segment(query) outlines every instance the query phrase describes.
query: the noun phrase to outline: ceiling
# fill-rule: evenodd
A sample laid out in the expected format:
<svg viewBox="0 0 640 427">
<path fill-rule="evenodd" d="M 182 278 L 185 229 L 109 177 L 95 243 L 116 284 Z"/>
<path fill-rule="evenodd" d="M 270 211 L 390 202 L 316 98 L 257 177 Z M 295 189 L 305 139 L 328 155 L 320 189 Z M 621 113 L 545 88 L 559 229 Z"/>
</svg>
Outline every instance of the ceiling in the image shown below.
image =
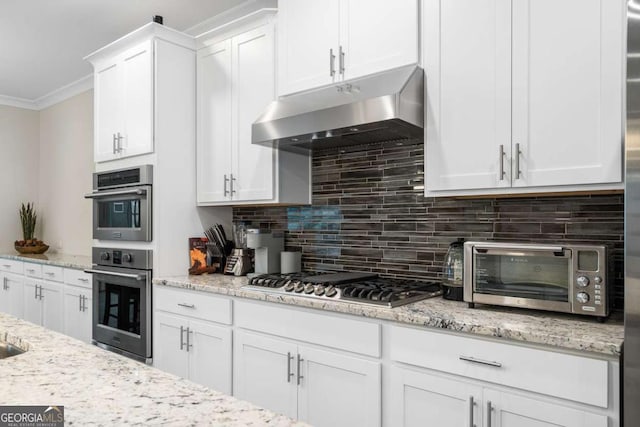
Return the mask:
<svg viewBox="0 0 640 427">
<path fill-rule="evenodd" d="M 183 31 L 211 17 L 241 4 L 244 0 L 0 0 L 0 95 L 34 101 L 62 87 L 75 82 L 92 73 L 92 67 L 83 57 L 151 21 L 153 15 L 163 15 L 165 25 Z"/>
</svg>

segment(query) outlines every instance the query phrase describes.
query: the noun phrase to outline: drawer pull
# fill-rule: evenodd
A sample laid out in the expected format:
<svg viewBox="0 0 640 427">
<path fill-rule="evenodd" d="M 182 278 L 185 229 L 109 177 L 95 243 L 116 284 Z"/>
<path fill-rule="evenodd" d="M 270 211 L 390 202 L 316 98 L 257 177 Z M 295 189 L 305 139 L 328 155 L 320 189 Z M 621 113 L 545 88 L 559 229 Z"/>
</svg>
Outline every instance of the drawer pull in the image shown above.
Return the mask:
<svg viewBox="0 0 640 427">
<path fill-rule="evenodd" d="M 195 305 L 193 304 L 179 303 L 176 305 L 183 307 L 193 309 L 195 308 Z"/>
<path fill-rule="evenodd" d="M 11 268 L 11 265 L 7 264 L 3 264 L 3 267 L 8 269 Z"/>
<path fill-rule="evenodd" d="M 50 276 L 54 276 L 56 274 L 52 272 L 45 272 L 46 275 Z"/>
<path fill-rule="evenodd" d="M 78 278 L 77 280 L 81 282 L 88 283 L 89 279 L 85 278 Z"/>
<path fill-rule="evenodd" d="M 467 356 L 459 356 L 459 359 L 463 361 L 491 366 L 500 368 L 502 365 L 501 363 L 494 361 L 489 361 Z"/>
<path fill-rule="evenodd" d="M 29 273 L 34 274 L 35 272 L 35 270 L 33 269 L 27 269 L 26 271 Z"/>
</svg>

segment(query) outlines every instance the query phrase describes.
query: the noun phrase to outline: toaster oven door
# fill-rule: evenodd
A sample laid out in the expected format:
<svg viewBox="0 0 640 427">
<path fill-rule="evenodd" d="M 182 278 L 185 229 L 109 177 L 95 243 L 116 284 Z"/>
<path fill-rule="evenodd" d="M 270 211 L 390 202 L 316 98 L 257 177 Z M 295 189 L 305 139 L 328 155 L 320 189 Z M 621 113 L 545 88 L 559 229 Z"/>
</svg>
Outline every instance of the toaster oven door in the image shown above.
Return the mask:
<svg viewBox="0 0 640 427">
<path fill-rule="evenodd" d="M 573 269 L 570 249 L 542 246 L 538 249 L 498 248 L 488 248 L 476 247 L 473 251 L 473 267 L 472 271 L 473 287 L 473 301 L 480 303 L 505 305 L 566 312 L 571 312 L 571 277 Z"/>
</svg>

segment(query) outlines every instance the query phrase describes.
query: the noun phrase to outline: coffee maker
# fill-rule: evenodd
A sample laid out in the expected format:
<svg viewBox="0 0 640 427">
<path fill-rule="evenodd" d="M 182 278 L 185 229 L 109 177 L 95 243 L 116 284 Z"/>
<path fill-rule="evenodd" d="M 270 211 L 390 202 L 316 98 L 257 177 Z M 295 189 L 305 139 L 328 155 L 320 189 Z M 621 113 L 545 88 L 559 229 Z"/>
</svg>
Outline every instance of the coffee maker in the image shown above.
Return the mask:
<svg viewBox="0 0 640 427">
<path fill-rule="evenodd" d="M 255 274 L 267 274 L 280 272 L 280 254 L 284 249 L 284 235 L 281 233 L 258 229 L 248 229 L 246 235 L 247 247 L 255 250 L 255 266 L 254 270 Z"/>
</svg>

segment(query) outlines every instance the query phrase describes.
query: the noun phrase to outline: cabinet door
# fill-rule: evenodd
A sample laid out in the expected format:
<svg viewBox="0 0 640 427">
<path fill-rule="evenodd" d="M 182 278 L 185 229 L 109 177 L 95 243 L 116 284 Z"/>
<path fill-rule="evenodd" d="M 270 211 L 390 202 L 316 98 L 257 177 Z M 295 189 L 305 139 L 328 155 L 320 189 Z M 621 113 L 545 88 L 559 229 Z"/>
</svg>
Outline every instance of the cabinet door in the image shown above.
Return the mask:
<svg viewBox="0 0 640 427">
<path fill-rule="evenodd" d="M 197 57 L 197 200 L 201 204 L 225 201 L 229 201 L 229 182 L 231 170 L 230 162 L 232 141 L 231 128 L 232 105 L 231 101 L 232 85 L 231 58 L 231 39 L 199 51 Z"/>
<path fill-rule="evenodd" d="M 608 427 L 607 415 L 594 414 L 579 410 L 498 391 L 485 389 L 483 394 L 484 398 L 485 424 L 494 427 L 555 427 L 559 426 L 568 427 Z"/>
<path fill-rule="evenodd" d="M 95 141 L 94 146 L 94 158 L 95 162 L 100 162 L 114 159 L 116 156 L 116 141 L 115 139 L 117 132 L 124 132 L 122 125 L 122 89 L 120 72 L 121 68 L 116 61 L 100 69 L 96 69 L 94 77 L 94 87 L 95 124 L 94 137 Z"/>
<path fill-rule="evenodd" d="M 519 145 L 521 152 L 518 157 L 520 172 L 513 170 L 514 186 L 539 186 L 621 182 L 623 116 L 622 112 L 624 28 L 625 2 L 621 0 L 513 0 L 513 143 Z M 576 20 L 576 10 L 581 18 Z"/>
<path fill-rule="evenodd" d="M 407 427 L 417 427 L 429 425 L 441 427 L 472 427 L 481 425 L 482 413 L 482 388 L 467 383 L 409 369 L 390 366 L 390 383 L 387 400 L 390 405 L 386 421 L 388 425 Z"/>
<path fill-rule="evenodd" d="M 63 303 L 64 299 L 63 290 L 63 285 L 56 283 L 45 281 L 41 281 L 42 307 L 42 326 L 58 332 L 64 333 L 64 326 Z"/>
<path fill-rule="evenodd" d="M 509 164 L 511 141 L 511 2 L 503 0 L 423 0 L 424 62 L 426 75 L 425 136 L 425 152 L 426 194 L 432 191 L 510 187 L 510 175 Z"/>
<path fill-rule="evenodd" d="M 41 291 L 39 283 L 29 280 L 24 280 L 23 298 L 24 308 L 23 315 L 24 319 L 38 325 L 42 325 L 42 301 L 39 296 Z"/>
<path fill-rule="evenodd" d="M 285 95 L 329 84 L 339 79 L 338 63 L 339 33 L 339 0 L 280 0 L 278 4 L 278 18 L 280 35 L 279 64 L 279 95 Z"/>
<path fill-rule="evenodd" d="M 0 289 L 0 312 L 4 312 L 19 318 L 23 318 L 23 309 L 24 305 L 23 296 L 23 277 L 9 274 L 5 274 L 0 277 L 2 281 L 2 286 Z"/>
<path fill-rule="evenodd" d="M 300 381 L 298 403 L 299 419 L 315 426 L 325 427 L 343 426 L 347 427 L 356 426 L 379 426 L 381 422 L 381 384 L 380 363 L 334 353 L 300 346 L 299 354 L 302 359 L 298 364 L 300 371 L 297 375 L 302 375 Z"/>
<path fill-rule="evenodd" d="M 153 152 L 153 114 L 154 110 L 153 87 L 153 41 L 147 41 L 123 53 L 122 62 L 123 96 L 124 120 L 124 129 L 118 130 L 124 138 L 121 144 L 121 156 L 131 156 Z"/>
<path fill-rule="evenodd" d="M 84 288 L 64 285 L 64 303 L 63 307 L 64 315 L 64 333 L 81 341 L 89 343 L 92 337 L 92 306 L 91 291 Z"/>
<path fill-rule="evenodd" d="M 251 143 L 251 134 L 252 124 L 257 118 L 275 98 L 275 61 L 273 24 L 269 24 L 236 37 L 232 38 L 233 100 L 232 124 L 234 147 L 232 154 L 232 163 L 234 171 L 232 186 L 232 199 L 237 201 L 268 200 L 274 198 L 274 159 L 276 151 L 269 147 L 258 146 Z"/>
<path fill-rule="evenodd" d="M 293 418 L 297 418 L 297 388 L 295 374 L 295 358 L 297 349 L 296 345 L 284 341 L 273 339 L 239 330 L 235 332 L 234 347 L 234 396 L 251 402 L 275 412 L 281 413 Z M 326 409 L 327 396 L 322 396 Z"/>
<path fill-rule="evenodd" d="M 398 0 L 391 2 L 387 0 L 340 0 L 340 41 L 344 54 L 344 79 L 350 79 L 410 64 L 418 64 L 418 27 L 419 17 L 418 0 Z"/>
<path fill-rule="evenodd" d="M 174 374 L 184 378 L 188 378 L 188 354 L 186 350 L 186 335 L 187 322 L 184 318 L 172 315 L 162 312 L 154 311 L 154 317 L 153 340 L 153 365 L 157 368 Z"/>
<path fill-rule="evenodd" d="M 188 378 L 192 381 L 222 392 L 228 395 L 232 393 L 232 334 L 230 328 L 213 325 L 207 322 L 190 320 L 189 325 L 189 369 Z"/>
</svg>

